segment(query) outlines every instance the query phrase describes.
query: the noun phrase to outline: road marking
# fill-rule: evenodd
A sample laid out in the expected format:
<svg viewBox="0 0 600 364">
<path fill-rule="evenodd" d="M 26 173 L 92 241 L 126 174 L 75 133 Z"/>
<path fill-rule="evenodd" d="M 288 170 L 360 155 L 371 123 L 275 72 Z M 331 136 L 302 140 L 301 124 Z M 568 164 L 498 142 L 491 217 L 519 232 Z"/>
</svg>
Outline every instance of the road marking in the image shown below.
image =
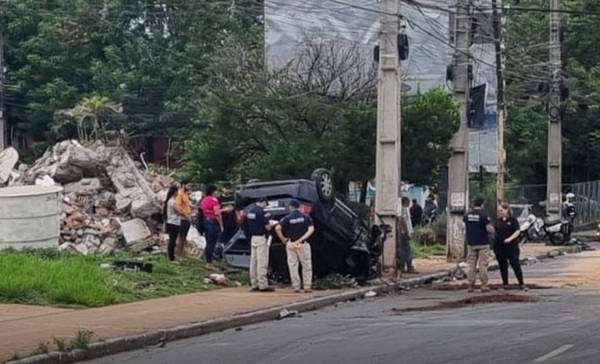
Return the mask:
<svg viewBox="0 0 600 364">
<path fill-rule="evenodd" d="M 534 360 L 534 363 L 539 363 L 544 362 L 549 359 L 553 358 L 565 352 L 573 347 L 575 345 L 567 344 L 549 353 Z"/>
</svg>

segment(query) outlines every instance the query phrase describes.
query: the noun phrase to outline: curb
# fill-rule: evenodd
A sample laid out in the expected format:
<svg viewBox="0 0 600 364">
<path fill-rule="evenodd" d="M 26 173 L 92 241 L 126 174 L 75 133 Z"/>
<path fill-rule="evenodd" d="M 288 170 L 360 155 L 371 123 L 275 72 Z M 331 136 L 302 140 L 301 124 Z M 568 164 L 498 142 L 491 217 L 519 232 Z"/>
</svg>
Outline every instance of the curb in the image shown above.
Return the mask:
<svg viewBox="0 0 600 364">
<path fill-rule="evenodd" d="M 454 272 L 446 271 L 409 279 L 393 283 L 367 287 L 293 303 L 200 322 L 185 324 L 167 328 L 152 330 L 144 333 L 114 338 L 90 344 L 87 349 L 78 349 L 68 352 L 61 352 L 55 351 L 26 358 L 7 362 L 7 364 L 54 364 L 71 363 L 103 357 L 134 350 L 142 349 L 149 346 L 155 346 L 161 343 L 199 336 L 244 326 L 277 319 L 281 310 L 285 308 L 290 311 L 304 312 L 314 310 L 342 302 L 363 299 L 368 292 L 372 291 L 379 295 L 393 292 L 411 287 L 426 285 L 452 276 Z M 573 246 L 552 251 L 534 258 L 541 261 L 572 253 L 580 252 L 584 249 L 580 246 Z M 491 263 L 488 268 L 492 271 L 498 269 L 498 263 Z M 521 260 L 521 264 L 525 264 L 530 260 L 526 258 Z"/>
</svg>

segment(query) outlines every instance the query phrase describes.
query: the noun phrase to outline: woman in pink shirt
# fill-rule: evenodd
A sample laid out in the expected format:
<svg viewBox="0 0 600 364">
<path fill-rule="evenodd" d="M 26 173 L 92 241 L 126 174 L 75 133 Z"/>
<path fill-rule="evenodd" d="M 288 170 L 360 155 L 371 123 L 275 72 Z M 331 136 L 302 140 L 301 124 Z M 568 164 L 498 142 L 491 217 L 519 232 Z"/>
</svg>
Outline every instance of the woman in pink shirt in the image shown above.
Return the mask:
<svg viewBox="0 0 600 364">
<path fill-rule="evenodd" d="M 206 189 L 206 193 L 201 202 L 201 207 L 204 218 L 203 225 L 205 233 L 206 246 L 205 251 L 205 255 L 207 264 L 207 268 L 211 269 L 212 267 L 213 256 L 217 242 L 218 242 L 219 235 L 223 230 L 223 226 L 221 212 L 222 211 L 220 203 L 214 194 L 217 190 L 217 187 L 213 185 L 209 185 Z"/>
</svg>

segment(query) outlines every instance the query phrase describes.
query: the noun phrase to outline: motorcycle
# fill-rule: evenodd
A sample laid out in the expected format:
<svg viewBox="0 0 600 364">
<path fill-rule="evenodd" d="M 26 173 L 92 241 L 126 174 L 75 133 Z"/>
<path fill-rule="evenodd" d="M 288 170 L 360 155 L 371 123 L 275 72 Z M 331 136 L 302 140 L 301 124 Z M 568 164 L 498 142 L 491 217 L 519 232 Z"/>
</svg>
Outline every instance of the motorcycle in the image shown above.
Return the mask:
<svg viewBox="0 0 600 364">
<path fill-rule="evenodd" d="M 568 235 L 568 223 L 562 220 L 557 220 L 549 221 L 547 220 L 542 223 L 544 223 L 543 228 L 547 235 L 551 244 L 556 246 L 557 245 L 561 245 L 565 243 L 567 239 Z"/>
<path fill-rule="evenodd" d="M 539 218 L 532 214 L 529 214 L 525 222 L 520 225 L 520 231 L 519 242 L 523 244 L 529 241 L 534 242 L 542 241 L 547 238 L 547 233 L 544 228 L 544 224 L 543 220 Z"/>
<path fill-rule="evenodd" d="M 531 213 L 520 227 L 521 233 L 519 237 L 519 242 L 524 244 L 529 241 L 540 241 L 548 239 L 552 245 L 560 245 L 564 244 L 568 236 L 568 223 L 561 220 L 550 221 L 539 218 L 532 214 Z"/>
</svg>

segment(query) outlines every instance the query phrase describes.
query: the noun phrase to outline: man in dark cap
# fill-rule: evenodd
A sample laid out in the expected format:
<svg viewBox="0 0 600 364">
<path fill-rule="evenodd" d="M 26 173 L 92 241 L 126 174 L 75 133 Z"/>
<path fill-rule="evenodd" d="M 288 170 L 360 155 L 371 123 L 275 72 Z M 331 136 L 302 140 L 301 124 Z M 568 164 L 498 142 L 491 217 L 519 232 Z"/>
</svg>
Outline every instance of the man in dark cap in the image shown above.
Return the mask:
<svg viewBox="0 0 600 364">
<path fill-rule="evenodd" d="M 255 203 L 246 214 L 247 225 L 247 229 L 251 245 L 251 260 L 250 267 L 251 291 L 268 292 L 273 292 L 274 288 L 268 285 L 267 271 L 269 263 L 269 248 L 267 240 L 267 234 L 271 227 L 269 223 L 269 215 L 263 210 L 267 205 L 267 198 L 257 198 Z"/>
<path fill-rule="evenodd" d="M 299 201 L 294 199 L 290 202 L 289 207 L 291 212 L 281 220 L 276 229 L 279 238 L 286 246 L 287 260 L 294 292 L 299 293 L 302 285 L 306 293 L 310 293 L 312 289 L 312 260 L 311 247 L 307 240 L 314 232 L 314 228 L 312 220 L 309 216 L 299 211 L 300 205 Z M 302 268 L 303 276 L 301 283 L 299 274 L 299 262 Z"/>
</svg>

